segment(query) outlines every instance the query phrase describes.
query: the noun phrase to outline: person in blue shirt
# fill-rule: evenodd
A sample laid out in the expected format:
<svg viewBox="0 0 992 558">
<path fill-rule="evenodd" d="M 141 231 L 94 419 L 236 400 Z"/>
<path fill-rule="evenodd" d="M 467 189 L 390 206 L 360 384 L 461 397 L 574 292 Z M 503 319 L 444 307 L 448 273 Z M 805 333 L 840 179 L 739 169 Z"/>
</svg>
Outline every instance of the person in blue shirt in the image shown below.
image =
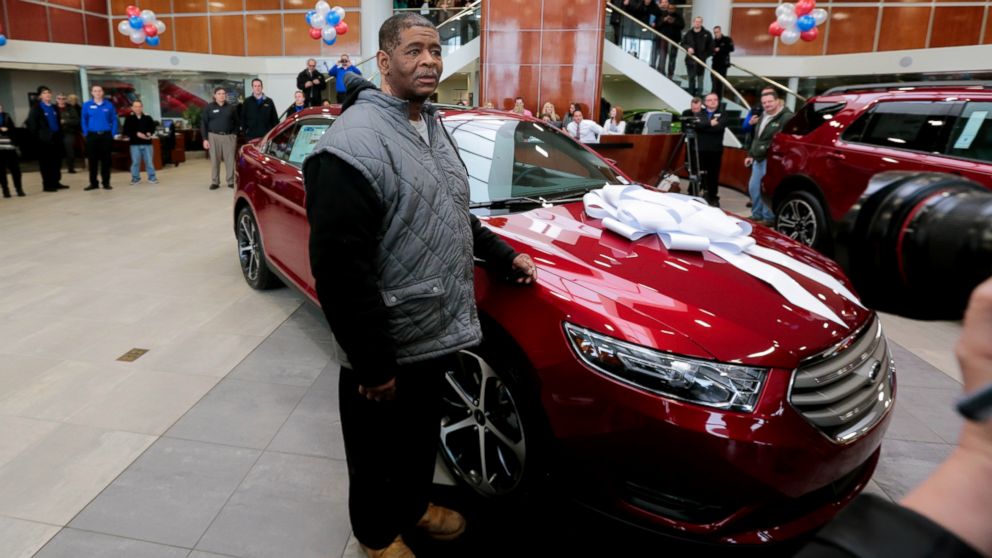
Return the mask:
<svg viewBox="0 0 992 558">
<path fill-rule="evenodd" d="M 298 90 L 294 92 L 294 101 L 281 116 L 280 119 L 287 118 L 307 108 L 308 108 L 306 102 L 305 95 L 302 91 Z"/>
<path fill-rule="evenodd" d="M 91 90 L 92 98 L 83 104 L 81 111 L 81 128 L 85 141 L 89 172 L 89 185 L 83 189 L 87 191 L 99 189 L 97 178 L 98 166 L 100 170 L 100 178 L 104 189 L 111 190 L 110 177 L 111 157 L 114 137 L 118 135 L 119 124 L 116 109 L 112 103 L 104 98 L 104 89 L 99 85 L 92 85 Z"/>
<path fill-rule="evenodd" d="M 328 76 L 335 78 L 336 96 L 338 104 L 343 104 L 346 94 L 346 90 L 344 81 L 344 77 L 349 71 L 358 75 L 362 75 L 361 71 L 356 67 L 351 64 L 349 54 L 342 54 L 337 64 L 332 68 L 328 69 Z"/>
<path fill-rule="evenodd" d="M 38 155 L 40 172 L 42 176 L 43 188 L 44 192 L 54 192 L 68 187 L 61 184 L 61 163 L 63 152 L 63 145 L 58 108 L 52 104 L 52 94 L 50 88 L 41 85 L 38 89 L 39 102 L 31 108 L 27 122 L 28 128 L 39 144 Z"/>
</svg>

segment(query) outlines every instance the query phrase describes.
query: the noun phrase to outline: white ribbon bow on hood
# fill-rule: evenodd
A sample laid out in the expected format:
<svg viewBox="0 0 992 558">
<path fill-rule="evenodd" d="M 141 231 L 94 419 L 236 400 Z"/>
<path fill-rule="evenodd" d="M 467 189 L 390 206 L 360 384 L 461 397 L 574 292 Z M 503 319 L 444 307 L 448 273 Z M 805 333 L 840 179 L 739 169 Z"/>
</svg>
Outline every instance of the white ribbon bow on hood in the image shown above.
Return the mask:
<svg viewBox="0 0 992 558">
<path fill-rule="evenodd" d="M 857 297 L 835 278 L 820 270 L 798 261 L 782 252 L 759 246 L 751 235 L 751 223 L 730 216 L 719 209 L 711 207 L 699 198 L 651 191 L 635 185 L 609 185 L 589 192 L 583 198 L 586 213 L 593 218 L 602 219 L 604 227 L 632 241 L 656 233 L 668 250 L 709 251 L 741 270 L 767 283 L 792 304 L 840 325 L 848 327 L 831 309 L 782 270 L 756 258 L 777 264 L 816 282 L 863 308 Z"/>
</svg>

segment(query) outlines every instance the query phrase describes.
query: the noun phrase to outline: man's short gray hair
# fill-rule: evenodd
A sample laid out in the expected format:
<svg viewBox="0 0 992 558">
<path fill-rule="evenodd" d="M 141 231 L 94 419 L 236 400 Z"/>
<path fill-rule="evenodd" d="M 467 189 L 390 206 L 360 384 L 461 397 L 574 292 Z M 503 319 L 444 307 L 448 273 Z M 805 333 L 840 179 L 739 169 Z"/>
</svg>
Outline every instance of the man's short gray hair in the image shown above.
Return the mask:
<svg viewBox="0 0 992 558">
<path fill-rule="evenodd" d="M 403 31 L 416 27 L 425 27 L 434 30 L 436 29 L 432 23 L 421 15 L 407 12 L 394 15 L 384 22 L 379 31 L 379 49 L 388 53 L 398 47 L 401 41 L 400 37 Z"/>
</svg>

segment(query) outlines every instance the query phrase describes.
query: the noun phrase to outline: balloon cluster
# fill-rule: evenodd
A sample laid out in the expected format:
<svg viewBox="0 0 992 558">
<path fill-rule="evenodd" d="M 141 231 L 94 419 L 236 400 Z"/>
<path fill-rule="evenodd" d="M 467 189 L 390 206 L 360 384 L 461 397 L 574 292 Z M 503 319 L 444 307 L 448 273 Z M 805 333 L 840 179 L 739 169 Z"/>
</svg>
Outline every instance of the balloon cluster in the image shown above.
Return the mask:
<svg viewBox="0 0 992 558">
<path fill-rule="evenodd" d="M 306 12 L 306 21 L 310 28 L 309 34 L 312 39 L 318 40 L 322 39 L 326 45 L 332 45 L 336 42 L 337 36 L 346 34 L 348 30 L 348 25 L 344 20 L 346 12 L 339 6 L 331 7 L 326 0 L 319 0 L 316 4 L 314 9 Z"/>
<path fill-rule="evenodd" d="M 160 42 L 160 35 L 165 32 L 166 28 L 165 24 L 157 19 L 156 14 L 151 10 L 142 10 L 136 6 L 130 4 L 126 9 L 127 18 L 119 23 L 117 28 L 121 34 L 129 36 L 131 42 L 137 45 L 144 44 L 154 47 L 158 46 Z"/>
<path fill-rule="evenodd" d="M 4 26 L 0 25 L 0 47 L 4 46 L 7 42 L 7 38 L 3 33 L 3 27 Z"/>
<path fill-rule="evenodd" d="M 826 21 L 828 17 L 827 10 L 815 7 L 815 0 L 800 0 L 794 4 L 790 3 L 782 3 L 776 9 L 777 18 L 769 27 L 769 33 L 773 36 L 778 37 L 783 44 L 790 45 L 801 39 L 807 42 L 813 41 L 819 36 L 817 27 Z"/>
</svg>

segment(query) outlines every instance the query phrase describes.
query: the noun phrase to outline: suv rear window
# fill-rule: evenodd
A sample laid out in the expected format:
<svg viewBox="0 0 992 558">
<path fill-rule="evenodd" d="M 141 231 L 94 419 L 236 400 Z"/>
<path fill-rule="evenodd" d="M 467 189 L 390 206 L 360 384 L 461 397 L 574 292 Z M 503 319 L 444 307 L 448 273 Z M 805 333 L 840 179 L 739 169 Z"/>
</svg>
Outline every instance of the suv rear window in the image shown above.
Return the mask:
<svg viewBox="0 0 992 558">
<path fill-rule="evenodd" d="M 803 135 L 809 134 L 824 123 L 832 119 L 834 115 L 845 107 L 846 103 L 835 101 L 821 101 L 817 102 L 807 103 L 784 127 L 783 132 L 788 134 Z"/>
<path fill-rule="evenodd" d="M 992 162 L 992 102 L 968 102 L 961 114 L 956 120 L 947 145 L 946 154 L 951 156 L 983 161 Z"/>
<path fill-rule="evenodd" d="M 842 140 L 891 148 L 927 152 L 934 152 L 942 143 L 941 136 L 946 137 L 946 131 L 949 118 L 948 113 L 953 103 L 945 102 L 912 101 L 914 102 L 880 102 L 845 130 Z"/>
</svg>

